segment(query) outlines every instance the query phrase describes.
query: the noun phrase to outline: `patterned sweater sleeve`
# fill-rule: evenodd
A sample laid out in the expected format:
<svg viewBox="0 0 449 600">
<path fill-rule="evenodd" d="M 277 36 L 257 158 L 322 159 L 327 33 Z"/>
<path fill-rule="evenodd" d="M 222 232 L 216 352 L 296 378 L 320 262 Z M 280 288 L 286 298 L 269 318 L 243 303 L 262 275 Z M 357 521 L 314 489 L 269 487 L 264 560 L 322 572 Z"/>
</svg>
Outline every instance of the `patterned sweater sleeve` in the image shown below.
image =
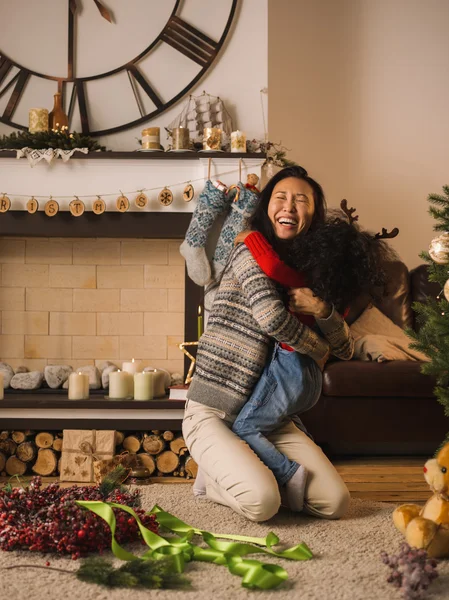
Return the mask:
<svg viewBox="0 0 449 600">
<path fill-rule="evenodd" d="M 354 339 L 346 322 L 342 316 L 332 307 L 332 314 L 326 319 L 321 319 L 317 318 L 316 322 L 319 328 L 328 341 L 333 355 L 342 360 L 349 360 L 353 357 L 354 351 Z"/>
<path fill-rule="evenodd" d="M 324 358 L 329 350 L 329 343 L 302 323 L 287 311 L 273 283 L 264 273 L 248 249 L 244 244 L 239 244 L 234 251 L 232 266 L 234 273 L 249 304 L 254 318 L 265 333 L 277 340 L 286 343 L 299 353 L 306 354 L 317 360 Z"/>
</svg>

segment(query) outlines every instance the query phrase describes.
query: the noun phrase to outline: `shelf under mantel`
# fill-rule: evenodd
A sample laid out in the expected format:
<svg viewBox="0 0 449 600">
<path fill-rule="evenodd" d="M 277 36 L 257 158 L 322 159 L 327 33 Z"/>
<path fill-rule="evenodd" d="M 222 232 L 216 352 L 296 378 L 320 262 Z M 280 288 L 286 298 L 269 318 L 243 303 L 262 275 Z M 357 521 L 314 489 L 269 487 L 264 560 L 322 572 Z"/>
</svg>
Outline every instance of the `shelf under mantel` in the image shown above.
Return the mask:
<svg viewBox="0 0 449 600">
<path fill-rule="evenodd" d="M 265 154 L 261 153 L 242 153 L 220 152 L 167 152 L 163 151 L 157 152 L 149 152 L 129 151 L 125 152 L 119 151 L 113 151 L 97 152 L 97 151 L 86 154 L 79 152 L 75 152 L 70 159 L 70 161 L 76 159 L 88 160 L 93 159 L 97 160 L 108 159 L 112 159 L 153 160 L 196 160 L 208 158 L 217 159 L 256 159 L 265 160 Z M 0 151 L 0 158 L 16 158 L 16 150 L 9 150 L 7 151 Z"/>
</svg>

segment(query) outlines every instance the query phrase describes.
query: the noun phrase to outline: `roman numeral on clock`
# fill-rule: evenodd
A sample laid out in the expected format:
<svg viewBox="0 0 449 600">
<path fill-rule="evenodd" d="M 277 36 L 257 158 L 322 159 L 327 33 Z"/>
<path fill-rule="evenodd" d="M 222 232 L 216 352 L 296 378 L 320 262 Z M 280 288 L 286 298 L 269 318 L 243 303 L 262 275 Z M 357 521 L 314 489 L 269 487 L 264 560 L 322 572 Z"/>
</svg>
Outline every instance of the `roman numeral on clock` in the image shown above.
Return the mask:
<svg viewBox="0 0 449 600">
<path fill-rule="evenodd" d="M 218 44 L 200 31 L 178 17 L 173 15 L 169 20 L 164 30 L 161 35 L 161 39 L 174 48 L 204 68 L 213 60 L 217 52 Z"/>
<path fill-rule="evenodd" d="M 14 88 L 7 105 L 3 113 L 3 117 L 7 119 L 11 119 L 19 102 L 27 82 L 30 76 L 30 72 L 25 69 L 19 69 L 18 71 L 5 86 L 0 92 L 0 97 L 2 96 L 15 84 Z M 8 75 L 8 74 L 13 64 L 10 60 L 5 57 L 0 56 L 0 87 Z"/>
<path fill-rule="evenodd" d="M 89 122 L 87 110 L 86 98 L 84 84 L 83 80 L 76 80 L 73 86 L 70 101 L 68 113 L 69 123 L 69 128 L 70 128 L 76 97 L 78 101 L 81 123 L 82 134 L 89 134 Z"/>
<path fill-rule="evenodd" d="M 131 85 L 137 104 L 142 115 L 144 114 L 142 111 L 143 109 L 140 102 L 136 87 L 137 82 L 143 90 L 149 97 L 158 109 L 162 108 L 163 102 L 139 70 L 135 64 L 128 64 L 126 68 Z"/>
</svg>

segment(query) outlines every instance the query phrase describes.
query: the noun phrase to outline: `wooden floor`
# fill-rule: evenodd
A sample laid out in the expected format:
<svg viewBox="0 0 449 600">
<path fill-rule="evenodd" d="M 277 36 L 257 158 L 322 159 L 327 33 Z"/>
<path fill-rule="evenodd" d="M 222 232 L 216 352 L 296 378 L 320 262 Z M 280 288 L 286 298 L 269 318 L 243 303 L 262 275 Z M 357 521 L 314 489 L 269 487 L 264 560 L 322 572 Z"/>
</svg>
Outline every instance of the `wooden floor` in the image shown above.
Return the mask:
<svg viewBox="0 0 449 600">
<path fill-rule="evenodd" d="M 349 488 L 352 497 L 400 504 L 406 502 L 424 503 L 431 494 L 423 475 L 423 466 L 428 457 L 358 457 L 356 458 L 344 458 L 333 461 L 338 471 Z M 151 482 L 169 484 L 189 484 L 193 481 L 174 477 L 153 478 Z M 58 478 L 43 478 L 44 482 L 58 481 Z M 7 482 L 8 478 L 0 477 L 0 485 Z M 17 479 L 10 479 L 13 485 L 17 484 Z M 30 480 L 27 476 L 23 481 Z M 63 484 L 67 486 L 72 484 Z"/>
</svg>

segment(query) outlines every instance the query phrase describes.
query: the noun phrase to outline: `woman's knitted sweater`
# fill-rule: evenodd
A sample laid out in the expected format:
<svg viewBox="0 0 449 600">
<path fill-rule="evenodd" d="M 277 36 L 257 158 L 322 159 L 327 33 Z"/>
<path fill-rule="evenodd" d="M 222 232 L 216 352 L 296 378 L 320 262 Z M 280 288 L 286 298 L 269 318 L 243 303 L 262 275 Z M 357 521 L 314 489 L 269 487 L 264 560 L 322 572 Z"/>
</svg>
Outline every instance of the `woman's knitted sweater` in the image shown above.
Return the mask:
<svg viewBox="0 0 449 600">
<path fill-rule="evenodd" d="M 265 275 L 247 247 L 240 243 L 233 251 L 222 278 L 205 331 L 199 342 L 195 373 L 187 395 L 188 399 L 216 408 L 230 414 L 237 414 L 248 399 L 265 366 L 271 338 L 286 343 L 296 350 L 318 360 L 324 358 L 331 345 L 333 354 L 343 358 L 352 353 L 353 342 L 346 324 L 340 315 L 334 311 L 328 319 L 316 319 L 317 323 L 326 339 L 322 338 L 287 311 L 273 282 Z"/>
</svg>

